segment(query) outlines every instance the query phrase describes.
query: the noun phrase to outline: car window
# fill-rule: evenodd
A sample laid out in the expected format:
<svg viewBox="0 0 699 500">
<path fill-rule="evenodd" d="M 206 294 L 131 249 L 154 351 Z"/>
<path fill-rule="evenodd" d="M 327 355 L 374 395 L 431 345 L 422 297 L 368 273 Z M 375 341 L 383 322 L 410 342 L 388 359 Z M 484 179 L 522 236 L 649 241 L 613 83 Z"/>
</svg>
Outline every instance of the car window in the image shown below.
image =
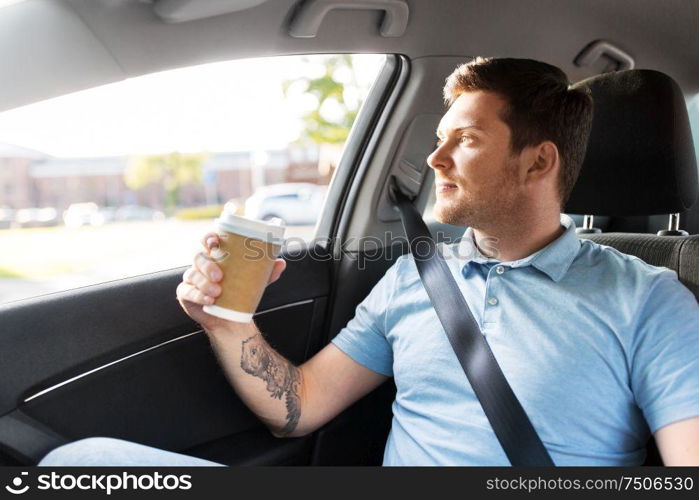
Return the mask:
<svg viewBox="0 0 699 500">
<path fill-rule="evenodd" d="M 287 195 L 282 195 L 270 196 L 269 199 L 274 200 L 295 200 L 299 199 L 300 195 L 298 194 L 285 194 Z"/>
<path fill-rule="evenodd" d="M 436 192 L 433 180 L 430 183 L 430 194 L 427 203 L 423 212 L 423 218 L 428 222 L 436 219 L 435 218 L 433 212 L 434 206 L 436 203 Z M 431 176 L 430 179 L 433 179 Z"/>
<path fill-rule="evenodd" d="M 699 151 L 699 93 L 690 96 L 687 100 L 687 106 L 690 124 L 695 150 L 695 152 Z"/>
<path fill-rule="evenodd" d="M 260 219 L 282 219 L 290 239 L 312 240 L 327 186 L 332 178 L 347 136 L 361 105 L 385 61 L 385 56 L 356 54 L 275 57 L 222 62 L 152 74 L 78 92 L 0 113 L 0 303 L 190 264 L 203 236 L 227 202 L 236 208 L 238 214 Z"/>
</svg>

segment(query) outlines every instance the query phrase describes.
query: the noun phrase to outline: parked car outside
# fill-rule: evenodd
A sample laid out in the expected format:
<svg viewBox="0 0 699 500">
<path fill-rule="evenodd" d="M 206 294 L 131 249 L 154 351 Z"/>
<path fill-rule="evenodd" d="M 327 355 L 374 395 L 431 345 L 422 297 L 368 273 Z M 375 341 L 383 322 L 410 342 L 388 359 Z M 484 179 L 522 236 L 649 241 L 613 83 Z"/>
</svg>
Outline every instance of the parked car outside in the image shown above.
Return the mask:
<svg viewBox="0 0 699 500">
<path fill-rule="evenodd" d="M 68 227 L 76 227 L 96 225 L 99 208 L 97 204 L 93 202 L 82 202 L 80 203 L 72 203 L 63 213 L 63 218 L 64 224 Z"/>
<path fill-rule="evenodd" d="M 125 205 L 120 207 L 116 210 L 115 217 L 115 221 L 160 221 L 165 219 L 164 213 L 149 207 L 137 205 Z"/>
<path fill-rule="evenodd" d="M 0 208 L 0 229 L 7 229 L 13 227 L 13 225 L 15 214 L 15 210 L 8 208 Z"/>
<path fill-rule="evenodd" d="M 15 220 L 20 227 L 24 228 L 47 227 L 59 225 L 57 210 L 52 207 L 45 207 L 41 208 L 35 207 L 23 208 L 16 211 Z"/>
<path fill-rule="evenodd" d="M 132 221 L 163 220 L 165 217 L 163 213 L 150 207 L 130 204 L 119 207 L 100 207 L 94 202 L 72 203 L 68 209 L 64 211 L 63 216 L 64 223 L 68 227 L 95 226 L 101 226 L 109 222 Z"/>
<path fill-rule="evenodd" d="M 245 207 L 245 217 L 263 220 L 281 219 L 283 225 L 314 225 L 320 214 L 327 188 L 328 187 L 309 183 L 284 183 L 265 186 L 258 188 L 255 193 L 246 200 Z"/>
</svg>

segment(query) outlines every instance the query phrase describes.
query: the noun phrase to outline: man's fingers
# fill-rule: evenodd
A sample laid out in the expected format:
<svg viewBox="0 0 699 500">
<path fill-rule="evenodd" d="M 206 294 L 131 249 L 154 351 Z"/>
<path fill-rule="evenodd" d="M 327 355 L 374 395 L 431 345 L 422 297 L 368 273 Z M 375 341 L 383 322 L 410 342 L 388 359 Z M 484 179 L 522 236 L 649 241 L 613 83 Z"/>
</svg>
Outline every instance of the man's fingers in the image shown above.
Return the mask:
<svg viewBox="0 0 699 500">
<path fill-rule="evenodd" d="M 208 279 L 194 267 L 190 267 L 185 272 L 183 276 L 183 281 L 194 286 L 205 294 L 216 298 L 221 292 L 221 286 Z"/>
<path fill-rule="evenodd" d="M 205 294 L 200 290 L 194 286 L 188 283 L 182 282 L 177 286 L 177 296 L 179 300 L 183 300 L 202 305 L 213 304 L 214 298 Z"/>
<path fill-rule="evenodd" d="M 268 284 L 272 283 L 278 279 L 284 271 L 286 267 L 286 261 L 283 259 L 276 259 Z"/>
<path fill-rule="evenodd" d="M 219 266 L 214 262 L 211 259 L 207 254 L 200 252 L 195 256 L 194 263 L 194 267 L 208 279 L 213 282 L 220 281 L 222 277 L 222 272 Z"/>
<path fill-rule="evenodd" d="M 201 241 L 202 245 L 208 250 L 210 250 L 215 247 L 219 246 L 219 237 L 217 233 L 212 231 L 205 234 Z"/>
</svg>

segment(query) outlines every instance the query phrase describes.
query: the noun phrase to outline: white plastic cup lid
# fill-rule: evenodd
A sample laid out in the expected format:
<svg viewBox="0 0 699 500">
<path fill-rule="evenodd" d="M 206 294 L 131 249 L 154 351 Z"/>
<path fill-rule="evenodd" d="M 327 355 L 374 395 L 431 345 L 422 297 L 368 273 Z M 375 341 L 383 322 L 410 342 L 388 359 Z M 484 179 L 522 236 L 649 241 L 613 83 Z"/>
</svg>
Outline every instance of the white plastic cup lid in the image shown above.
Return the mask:
<svg viewBox="0 0 699 500">
<path fill-rule="evenodd" d="M 219 218 L 215 221 L 218 226 L 225 231 L 233 233 L 278 245 L 282 245 L 284 241 L 283 237 L 286 227 L 278 223 L 278 221 L 272 222 L 263 221 L 233 214 L 224 205 L 224 209 Z"/>
</svg>

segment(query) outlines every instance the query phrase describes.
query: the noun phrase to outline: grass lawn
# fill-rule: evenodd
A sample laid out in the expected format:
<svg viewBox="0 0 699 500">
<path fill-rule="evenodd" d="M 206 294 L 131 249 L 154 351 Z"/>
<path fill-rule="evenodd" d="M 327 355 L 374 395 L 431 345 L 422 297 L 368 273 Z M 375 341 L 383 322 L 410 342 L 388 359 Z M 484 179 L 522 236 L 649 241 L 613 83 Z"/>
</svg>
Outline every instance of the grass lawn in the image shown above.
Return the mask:
<svg viewBox="0 0 699 500">
<path fill-rule="evenodd" d="M 26 276 L 14 270 L 5 268 L 5 267 L 0 266 L 0 278 L 25 278 Z"/>
</svg>

